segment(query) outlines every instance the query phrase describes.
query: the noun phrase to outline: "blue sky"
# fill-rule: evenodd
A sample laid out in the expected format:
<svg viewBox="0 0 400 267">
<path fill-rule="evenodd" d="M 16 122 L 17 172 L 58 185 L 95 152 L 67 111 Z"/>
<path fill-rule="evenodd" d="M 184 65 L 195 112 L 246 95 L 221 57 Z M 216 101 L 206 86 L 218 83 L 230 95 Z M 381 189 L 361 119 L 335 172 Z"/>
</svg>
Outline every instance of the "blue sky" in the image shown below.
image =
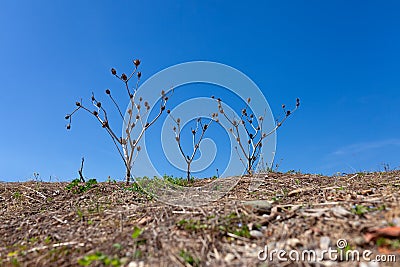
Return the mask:
<svg viewBox="0 0 400 267">
<path fill-rule="evenodd" d="M 276 163 L 280 163 L 279 171 L 299 170 L 303 172 L 333 174 L 337 172 L 371 171 L 384 169 L 382 164 L 388 164 L 393 168 L 400 166 L 400 113 L 399 109 L 400 97 L 400 3 L 395 1 L 155 1 L 14 1 L 2 1 L 0 8 L 0 88 L 1 95 L 0 116 L 0 181 L 23 181 L 32 177 L 35 171 L 44 179 L 70 180 L 76 177 L 82 155 L 86 158 L 84 174 L 104 181 L 109 176 L 121 180 L 124 174 L 123 165 L 110 139 L 88 114 L 82 113 L 75 118 L 71 132 L 66 131 L 64 116 L 74 108 L 75 101 L 82 98 L 88 102 L 92 90 L 101 97 L 106 87 L 116 90 L 122 86 L 110 74 L 111 66 L 121 70 L 131 69 L 131 59 L 140 58 L 143 81 L 164 68 L 180 63 L 195 60 L 208 60 L 227 64 L 247 74 L 264 93 L 275 116 L 281 115 L 281 103 L 292 104 L 298 96 L 302 101 L 301 109 L 278 131 Z"/>
</svg>

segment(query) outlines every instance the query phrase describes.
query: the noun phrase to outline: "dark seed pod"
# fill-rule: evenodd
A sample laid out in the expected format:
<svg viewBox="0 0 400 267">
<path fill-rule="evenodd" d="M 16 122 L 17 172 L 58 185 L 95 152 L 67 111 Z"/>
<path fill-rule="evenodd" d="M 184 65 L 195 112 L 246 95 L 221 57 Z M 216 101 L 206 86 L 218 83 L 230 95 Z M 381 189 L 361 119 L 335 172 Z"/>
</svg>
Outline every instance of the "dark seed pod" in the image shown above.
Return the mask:
<svg viewBox="0 0 400 267">
<path fill-rule="evenodd" d="M 250 133 L 249 135 L 250 139 L 253 139 L 253 134 Z"/>
<path fill-rule="evenodd" d="M 93 111 L 93 115 L 98 116 L 98 112 L 97 111 Z"/>
<path fill-rule="evenodd" d="M 66 127 L 67 131 L 68 130 L 72 127 L 71 126 L 69 123 Z"/>
<path fill-rule="evenodd" d="M 114 76 L 115 75 L 117 74 L 116 70 L 113 68 L 112 67 L 111 72 Z"/>
<path fill-rule="evenodd" d="M 203 128 L 205 129 L 203 130 L 207 130 L 208 126 L 207 124 L 206 125 L 205 124 Z"/>
<path fill-rule="evenodd" d="M 96 106 L 100 108 L 101 106 L 101 102 L 97 102 Z"/>
<path fill-rule="evenodd" d="M 133 60 L 134 65 L 137 67 L 140 65 L 141 61 L 138 59 L 134 59 L 136 60 Z"/>
<path fill-rule="evenodd" d="M 287 116 L 291 115 L 291 111 L 289 109 L 286 113 L 286 117 Z"/>
<path fill-rule="evenodd" d="M 161 111 L 164 111 L 165 110 L 165 106 L 161 106 Z"/>
<path fill-rule="evenodd" d="M 105 93 L 106 91 L 106 94 L 110 95 L 110 90 L 108 89 L 106 89 Z"/>
<path fill-rule="evenodd" d="M 286 105 L 285 107 L 285 104 L 282 104 L 282 109 L 285 109 Z"/>
<path fill-rule="evenodd" d="M 169 113 L 171 112 L 168 108 L 167 113 L 167 114 L 171 114 Z"/>
<path fill-rule="evenodd" d="M 137 76 L 140 80 L 142 74 L 140 73 L 142 72 L 138 72 L 137 75 Z"/>
<path fill-rule="evenodd" d="M 81 106 L 81 103 L 79 102 L 74 103 L 77 105 L 75 106 L 79 106 L 77 107 Z"/>
<path fill-rule="evenodd" d="M 197 133 L 196 132 L 195 130 L 192 130 L 192 133 L 193 135 Z"/>
<path fill-rule="evenodd" d="M 124 72 L 121 76 L 122 80 L 126 81 L 127 80 L 127 76 Z"/>
<path fill-rule="evenodd" d="M 70 115 L 66 115 L 65 118 L 65 119 L 69 119 L 70 117 Z"/>
</svg>

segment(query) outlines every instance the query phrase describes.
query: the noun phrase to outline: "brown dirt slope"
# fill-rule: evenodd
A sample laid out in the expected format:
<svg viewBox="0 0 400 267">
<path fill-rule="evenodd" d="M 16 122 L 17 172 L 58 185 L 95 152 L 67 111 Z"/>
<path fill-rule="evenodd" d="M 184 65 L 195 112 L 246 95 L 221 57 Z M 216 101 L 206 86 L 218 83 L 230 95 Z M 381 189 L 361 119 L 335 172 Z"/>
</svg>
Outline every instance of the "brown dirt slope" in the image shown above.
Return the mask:
<svg viewBox="0 0 400 267">
<path fill-rule="evenodd" d="M 399 250 L 400 246 L 400 208 L 399 204 L 400 172 L 362 173 L 331 177 L 294 173 L 270 173 L 256 192 L 248 191 L 249 178 L 244 177 L 233 190 L 221 199 L 202 207 L 192 208 L 172 207 L 156 201 L 133 186 L 127 188 L 121 183 L 98 183 L 85 192 L 76 193 L 65 189 L 67 183 L 30 182 L 18 183 L 0 183 L 0 266 L 204 266 L 400 266 Z M 261 261 L 258 257 L 267 255 L 260 252 L 268 244 L 269 254 L 274 249 L 285 249 L 287 261 L 278 260 L 277 255 L 272 253 L 272 260 Z M 306 250 L 313 251 L 320 257 L 316 263 L 306 257 L 303 261 L 300 254 Z M 354 253 L 345 252 L 360 252 L 360 261 L 376 258 L 392 262 L 370 263 L 359 263 Z M 327 248 L 338 251 L 336 258 L 321 254 Z M 337 249 L 343 243 L 337 244 L 338 239 L 345 239 L 347 244 L 342 251 Z M 365 258 L 361 257 L 362 253 L 370 250 L 372 254 Z M 208 179 L 194 182 L 200 184 L 208 182 Z M 255 203 L 251 200 L 264 200 Z M 300 255 L 298 260 L 294 251 Z"/>
</svg>

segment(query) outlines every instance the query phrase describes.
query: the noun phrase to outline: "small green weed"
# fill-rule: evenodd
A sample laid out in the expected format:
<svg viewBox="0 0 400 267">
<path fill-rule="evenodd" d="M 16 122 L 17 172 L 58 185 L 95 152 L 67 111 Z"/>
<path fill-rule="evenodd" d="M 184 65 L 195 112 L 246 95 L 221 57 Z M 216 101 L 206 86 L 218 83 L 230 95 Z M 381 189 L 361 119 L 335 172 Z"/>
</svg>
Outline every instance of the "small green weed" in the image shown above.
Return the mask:
<svg viewBox="0 0 400 267">
<path fill-rule="evenodd" d="M 179 254 L 179 255 L 184 261 L 192 266 L 199 266 L 200 261 L 198 260 L 200 259 L 194 258 L 193 257 L 189 252 L 188 252 L 184 250 L 181 250 Z"/>
<path fill-rule="evenodd" d="M 96 183 L 97 185 L 97 180 L 95 179 L 91 179 L 84 183 L 81 182 L 80 179 L 74 179 L 72 182 L 65 187 L 66 190 L 70 190 L 75 194 L 82 193 L 87 191 L 92 188 Z"/>
<path fill-rule="evenodd" d="M 190 181 L 187 180 L 187 178 L 180 177 L 176 177 L 165 175 L 164 174 L 163 179 L 166 181 L 179 186 L 187 186 L 193 183 L 194 179 L 192 176 L 190 179 Z"/>
<path fill-rule="evenodd" d="M 368 208 L 362 205 L 355 205 L 353 209 L 352 210 L 353 213 L 357 215 L 362 215 L 368 212 L 369 210 Z"/>
<path fill-rule="evenodd" d="M 121 266 L 121 262 L 119 258 L 115 257 L 111 257 L 100 252 L 96 252 L 96 253 L 89 254 L 78 260 L 78 264 L 82 266 L 88 266 L 95 262 L 99 262 L 103 265 L 108 266 Z"/>
</svg>

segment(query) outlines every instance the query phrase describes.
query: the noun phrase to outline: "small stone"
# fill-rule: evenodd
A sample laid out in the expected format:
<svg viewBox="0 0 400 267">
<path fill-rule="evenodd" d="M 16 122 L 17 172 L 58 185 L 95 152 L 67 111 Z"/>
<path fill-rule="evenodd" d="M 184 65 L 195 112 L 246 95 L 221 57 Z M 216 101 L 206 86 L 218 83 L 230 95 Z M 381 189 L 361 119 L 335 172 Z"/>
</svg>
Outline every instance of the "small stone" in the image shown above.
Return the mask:
<svg viewBox="0 0 400 267">
<path fill-rule="evenodd" d="M 323 250 L 328 250 L 328 249 L 330 245 L 330 238 L 327 236 L 322 236 L 320 239 L 320 249 Z"/>
<path fill-rule="evenodd" d="M 251 236 L 254 237 L 258 238 L 263 237 L 264 237 L 264 235 L 261 231 L 255 230 L 251 230 L 250 233 Z"/>
<path fill-rule="evenodd" d="M 228 262 L 228 263 L 232 261 L 235 257 L 232 253 L 228 253 L 224 258 L 225 261 Z"/>
<path fill-rule="evenodd" d="M 271 202 L 270 202 L 266 200 L 255 200 L 251 201 L 247 201 L 243 202 L 243 205 L 247 208 L 251 210 L 252 212 L 260 214 L 260 215 L 265 214 L 269 214 L 271 211 L 272 206 Z"/>
</svg>

